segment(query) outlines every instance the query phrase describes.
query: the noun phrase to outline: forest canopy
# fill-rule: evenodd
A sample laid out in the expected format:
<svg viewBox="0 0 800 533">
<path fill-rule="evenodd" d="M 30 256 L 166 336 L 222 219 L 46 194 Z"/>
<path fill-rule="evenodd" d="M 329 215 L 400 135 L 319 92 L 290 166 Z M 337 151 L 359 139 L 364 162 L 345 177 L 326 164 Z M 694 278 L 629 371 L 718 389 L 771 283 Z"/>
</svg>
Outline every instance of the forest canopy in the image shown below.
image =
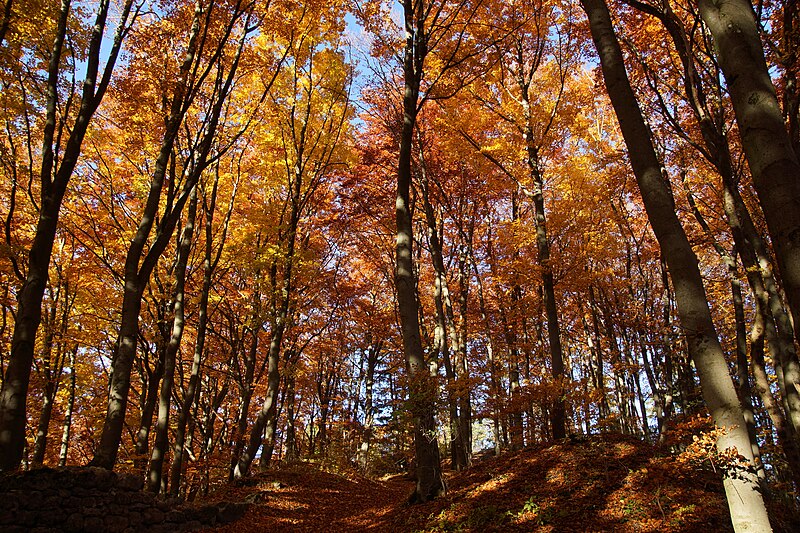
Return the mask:
<svg viewBox="0 0 800 533">
<path fill-rule="evenodd" d="M 355 0 L 345 3 L 323 0 L 3 0 L 0 10 L 0 221 L 0 471 L 86 464 L 140 474 L 149 490 L 189 498 L 268 466 L 307 460 L 372 475 L 411 468 L 417 484 L 412 501 L 426 502 L 444 493 L 443 464 L 462 471 L 479 450 L 507 451 L 597 433 L 622 433 L 683 451 L 688 445 L 720 467 L 735 530 L 766 531 L 771 527 L 762 494 L 782 494 L 796 505 L 800 481 L 800 197 L 800 90 L 797 86 L 800 14 L 797 1 L 693 0 Z"/>
</svg>

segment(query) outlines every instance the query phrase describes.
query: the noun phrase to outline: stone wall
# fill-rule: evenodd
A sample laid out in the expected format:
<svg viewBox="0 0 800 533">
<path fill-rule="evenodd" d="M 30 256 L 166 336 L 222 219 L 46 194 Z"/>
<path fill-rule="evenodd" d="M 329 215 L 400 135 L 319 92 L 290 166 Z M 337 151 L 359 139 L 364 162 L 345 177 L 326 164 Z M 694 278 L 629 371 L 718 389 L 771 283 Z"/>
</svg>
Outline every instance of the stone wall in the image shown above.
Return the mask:
<svg viewBox="0 0 800 533">
<path fill-rule="evenodd" d="M 0 531 L 7 533 L 27 532 L 40 533 L 61 531 L 95 533 L 194 531 L 237 520 L 245 513 L 246 504 L 224 502 L 214 505 L 199 506 L 166 499 L 142 491 L 142 481 L 136 476 L 115 473 L 101 468 L 85 467 L 68 467 L 57 469 L 44 468 L 0 476 Z"/>
</svg>

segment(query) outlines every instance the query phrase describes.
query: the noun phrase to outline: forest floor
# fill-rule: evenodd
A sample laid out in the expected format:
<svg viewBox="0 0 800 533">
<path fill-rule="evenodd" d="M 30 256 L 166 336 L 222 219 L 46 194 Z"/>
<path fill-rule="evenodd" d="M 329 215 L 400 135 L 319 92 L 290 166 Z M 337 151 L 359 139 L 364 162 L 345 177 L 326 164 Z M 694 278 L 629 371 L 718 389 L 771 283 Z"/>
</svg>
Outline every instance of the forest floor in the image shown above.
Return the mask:
<svg viewBox="0 0 800 533">
<path fill-rule="evenodd" d="M 224 488 L 216 494 L 226 499 L 254 503 L 241 520 L 215 530 L 221 532 L 276 531 L 287 532 L 482 532 L 486 531 L 565 532 L 717 532 L 732 531 L 720 477 L 712 468 L 695 468 L 668 455 L 657 456 L 653 447 L 633 438 L 617 435 L 608 435 L 572 442 L 546 445 L 487 459 L 460 473 L 447 472 L 448 494 L 432 502 L 409 506 L 407 502 L 414 484 L 407 476 L 393 476 L 375 480 L 323 472 L 308 463 L 262 473 L 245 486 Z M 775 531 L 793 531 L 796 521 L 777 505 L 771 514 Z"/>
</svg>

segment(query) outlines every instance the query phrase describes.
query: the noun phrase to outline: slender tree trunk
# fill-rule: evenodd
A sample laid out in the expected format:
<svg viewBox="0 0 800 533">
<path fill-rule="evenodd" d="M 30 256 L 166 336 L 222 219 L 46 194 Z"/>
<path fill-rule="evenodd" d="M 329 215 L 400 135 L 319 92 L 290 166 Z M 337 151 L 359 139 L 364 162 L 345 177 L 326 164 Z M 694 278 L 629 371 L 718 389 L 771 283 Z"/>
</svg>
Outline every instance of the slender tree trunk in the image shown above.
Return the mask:
<svg viewBox="0 0 800 533">
<path fill-rule="evenodd" d="M 673 200 L 651 141 L 651 133 L 645 123 L 628 79 L 618 41 L 614 32 L 607 6 L 603 0 L 582 0 L 582 4 L 589 18 L 590 28 L 600 59 L 606 87 L 616 112 L 649 219 L 666 261 L 675 290 L 679 314 L 690 354 L 700 375 L 702 389 L 707 405 L 716 425 L 728 430 L 716 443 L 720 452 L 734 447 L 748 462 L 753 460 L 741 406 L 731 379 L 711 316 L 696 257 L 677 217 Z M 744 471 L 725 476 L 724 483 L 733 524 L 736 531 L 772 531 L 755 474 Z"/>
<path fill-rule="evenodd" d="M 566 439 L 566 418 L 564 401 L 565 383 L 563 352 L 561 343 L 557 305 L 555 297 L 554 279 L 550 256 L 550 245 L 547 233 L 543 189 L 544 183 L 539 159 L 538 148 L 535 144 L 527 95 L 527 88 L 523 88 L 523 103 L 526 108 L 526 124 L 525 133 L 528 168 L 534 185 L 533 200 L 535 211 L 535 225 L 538 253 L 537 260 L 541 270 L 542 282 L 542 292 L 547 320 L 547 329 L 551 360 L 551 371 L 556 387 L 556 395 L 550 407 L 550 421 L 553 439 Z"/>
<path fill-rule="evenodd" d="M 433 207 L 430 200 L 428 178 L 421 136 L 419 142 L 421 186 L 424 209 L 428 231 L 428 240 L 431 258 L 434 269 L 434 298 L 436 310 L 436 320 L 435 343 L 444 365 L 447 382 L 447 398 L 449 411 L 450 451 L 452 468 L 459 471 L 466 467 L 466 456 L 463 436 L 461 432 L 461 416 L 458 409 L 459 392 L 456 386 L 458 378 L 451 354 L 451 348 L 457 349 L 457 336 L 455 332 L 453 311 L 450 299 L 441 241 Z"/>
<path fill-rule="evenodd" d="M 419 12 L 422 8 L 410 0 L 403 0 L 406 35 L 403 69 L 404 73 L 403 116 L 398 165 L 395 215 L 396 225 L 395 268 L 394 277 L 402 338 L 408 376 L 409 410 L 413 420 L 416 464 L 416 488 L 411 500 L 426 502 L 444 493 L 445 487 L 442 475 L 435 418 L 437 392 L 437 385 L 427 366 L 421 339 L 413 251 L 413 230 L 410 198 L 412 147 L 418 110 L 422 67 L 427 51 L 424 13 Z"/>
<path fill-rule="evenodd" d="M 162 490 L 166 491 L 166 483 L 162 483 L 162 473 L 164 460 L 168 446 L 168 436 L 171 398 L 174 382 L 174 373 L 185 324 L 185 285 L 188 262 L 193 236 L 198 200 L 197 184 L 192 189 L 190 197 L 186 225 L 178 248 L 178 256 L 175 268 L 175 287 L 173 297 L 173 319 L 171 337 L 166 348 L 165 361 L 165 370 L 159 396 L 159 406 L 155 440 L 151 456 L 148 478 L 148 491 L 156 493 Z"/>
<path fill-rule="evenodd" d="M 147 387 L 143 393 L 145 395 L 141 410 L 141 419 L 139 429 L 136 436 L 134 463 L 137 471 L 143 475 L 146 467 L 146 457 L 148 452 L 150 431 L 157 402 L 159 388 L 159 384 L 164 372 L 164 361 L 165 351 L 162 346 L 158 348 L 158 359 L 155 367 L 152 372 L 146 369 L 148 376 Z"/>
<path fill-rule="evenodd" d="M 280 346 L 285 327 L 286 312 L 284 310 L 282 316 L 278 317 L 271 335 L 267 365 L 267 392 L 255 423 L 251 429 L 247 446 L 243 453 L 239 456 L 233 471 L 233 478 L 238 479 L 246 476 L 253 460 L 264 439 L 264 433 L 266 425 L 276 419 L 278 394 L 280 383 L 279 364 Z"/>
<path fill-rule="evenodd" d="M 111 384 L 107 410 L 99 445 L 91 464 L 109 469 L 114 467 L 123 429 L 130 385 L 130 374 L 136 351 L 136 341 L 139 332 L 138 324 L 143 292 L 158 258 L 165 247 L 177 220 L 173 224 L 169 231 L 159 232 L 160 247 L 156 242 L 147 253 L 144 264 L 140 264 L 161 200 L 161 193 L 176 138 L 185 113 L 185 101 L 190 68 L 194 64 L 202 7 L 197 3 L 187 49 L 176 89 L 171 102 L 170 113 L 151 181 L 144 209 L 135 235 L 127 252 L 124 271 L 124 290 L 119 335 L 112 361 Z M 173 214 L 180 211 L 175 204 Z"/>
<path fill-rule="evenodd" d="M 241 398 L 237 420 L 234 431 L 233 447 L 229 472 L 229 480 L 236 478 L 236 470 L 245 445 L 249 407 L 252 400 L 254 385 L 254 379 L 258 341 L 258 334 L 261 328 L 259 322 L 260 304 L 256 304 L 253 308 L 252 323 L 252 338 L 245 362 L 245 370 L 244 383 L 240 384 Z M 261 297 L 259 291 L 254 291 L 254 303 L 257 297 L 259 302 Z"/>
<path fill-rule="evenodd" d="M 213 274 L 224 248 L 237 190 L 235 185 L 230 201 L 216 255 L 213 254 L 213 221 L 217 196 L 219 176 L 218 167 L 209 200 L 204 195 L 205 229 L 205 253 L 203 265 L 204 276 L 198 308 L 198 322 L 191 373 L 184 401 L 179 412 L 178 417 L 170 476 L 170 495 L 178 496 L 180 489 L 186 438 L 186 428 L 192 406 L 195 404 L 199 390 L 201 368 L 208 325 L 208 307 Z"/>
<path fill-rule="evenodd" d="M 76 380 L 77 378 L 75 365 L 77 352 L 77 347 L 70 351 L 70 358 L 69 362 L 70 366 L 69 389 L 69 393 L 65 412 L 58 466 L 62 467 L 66 465 L 74 409 L 76 390 Z"/>
<path fill-rule="evenodd" d="M 755 389 L 761 399 L 764 409 L 767 413 L 777 436 L 778 444 L 783 450 L 790 468 L 792 478 L 796 486 L 800 488 L 800 447 L 798 447 L 797 439 L 786 419 L 783 410 L 774 397 L 767 372 L 764 358 L 765 334 L 770 328 L 761 303 L 757 301 L 755 317 L 750 331 L 752 369 Z"/>
<path fill-rule="evenodd" d="M 37 427 L 36 438 L 34 444 L 34 450 L 31 462 L 34 465 L 42 465 L 44 461 L 48 437 L 48 430 L 52 414 L 56 390 L 56 384 L 48 381 L 44 391 L 42 408 Z"/>
<path fill-rule="evenodd" d="M 61 135 L 55 136 L 59 96 L 58 89 L 64 43 L 67 38 L 68 20 L 71 8 L 71 0 L 62 0 L 48 70 L 44 135 L 42 152 L 40 209 L 35 233 L 30 250 L 27 276 L 19 295 L 10 357 L 0 391 L 0 472 L 16 469 L 22 459 L 25 443 L 26 405 L 36 338 L 41 319 L 41 308 L 62 201 L 69 181 L 79 158 L 83 141 L 91 120 L 106 91 L 128 24 L 132 0 L 125 1 L 114 39 L 101 79 L 98 80 L 99 63 L 109 4 L 109 0 L 100 0 L 90 40 L 83 91 L 78 113 L 62 152 L 54 143 Z M 55 151 L 59 151 L 59 166 L 55 170 Z"/>
<path fill-rule="evenodd" d="M 191 169 L 185 177 L 182 191 L 174 198 L 169 198 L 162 217 L 157 217 L 168 164 L 173 157 L 173 148 L 189 106 L 212 69 L 199 69 L 200 75 L 195 77 L 195 68 L 208 33 L 200 31 L 201 26 L 210 24 L 210 8 L 205 8 L 200 0 L 195 3 L 194 15 L 186 49 L 171 102 L 166 127 L 150 184 L 150 188 L 137 231 L 128 250 L 125 265 L 125 284 L 119 337 L 112 363 L 112 378 L 107 412 L 98 448 L 92 461 L 92 465 L 113 469 L 121 437 L 130 385 L 130 371 L 136 352 L 135 340 L 138 334 L 138 320 L 141 304 L 141 295 L 159 258 L 166 248 L 191 192 L 209 163 L 209 156 L 223 109 L 233 83 L 244 43 L 252 28 L 247 21 L 227 73 L 218 71 L 211 110 L 204 116 L 203 135 L 192 149 L 193 155 L 187 159 L 187 166 L 191 164 Z M 223 53 L 231 33 L 244 12 L 238 3 L 223 28 L 224 34 L 208 59 L 214 63 Z M 145 254 L 145 248 L 154 223 L 158 218 L 158 228 L 155 239 Z"/>
<path fill-rule="evenodd" d="M 286 386 L 286 417 L 287 421 L 286 430 L 285 449 L 286 447 L 285 457 L 286 463 L 294 463 L 298 458 L 298 454 L 296 434 L 296 416 L 295 409 L 296 393 L 295 386 L 296 379 L 294 375 L 294 370 L 287 369 L 286 376 L 287 385 Z"/>
<path fill-rule="evenodd" d="M 382 340 L 375 343 L 370 342 L 367 351 L 367 366 L 365 380 L 365 391 L 364 424 L 363 435 L 359 453 L 360 465 L 364 472 L 369 472 L 369 456 L 370 448 L 373 436 L 374 414 L 373 395 L 375 372 L 383 344 Z"/>
<path fill-rule="evenodd" d="M 46 332 L 43 341 L 42 365 L 43 369 L 44 387 L 42 401 L 42 408 L 38 422 L 31 461 L 32 466 L 42 465 L 45 457 L 50 423 L 55 399 L 63 366 L 63 361 L 60 354 L 66 318 L 62 323 L 62 333 L 55 359 L 53 357 L 53 346 L 56 336 L 55 332 L 57 311 L 61 297 L 60 290 L 57 289 L 49 310 L 47 314 L 44 328 Z"/>
<path fill-rule="evenodd" d="M 590 312 L 592 320 L 592 337 L 595 349 L 595 361 L 592 362 L 596 369 L 596 380 L 595 387 L 599 392 L 600 396 L 599 403 L 599 413 L 601 418 L 607 419 L 610 415 L 610 409 L 606 392 L 603 353 L 600 335 L 598 312 L 595 296 L 594 286 L 589 286 L 589 296 Z"/>
</svg>

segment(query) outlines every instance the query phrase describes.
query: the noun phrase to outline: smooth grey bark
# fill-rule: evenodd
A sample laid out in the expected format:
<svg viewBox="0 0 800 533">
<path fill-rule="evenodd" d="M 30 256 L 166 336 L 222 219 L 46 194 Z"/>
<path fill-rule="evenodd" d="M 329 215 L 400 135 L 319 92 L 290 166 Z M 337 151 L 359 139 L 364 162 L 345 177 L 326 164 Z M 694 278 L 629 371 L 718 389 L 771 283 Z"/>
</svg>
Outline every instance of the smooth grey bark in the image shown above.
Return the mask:
<svg viewBox="0 0 800 533">
<path fill-rule="evenodd" d="M 779 403 L 775 398 L 767 372 L 764 353 L 765 343 L 765 336 L 769 338 L 769 330 L 771 326 L 774 330 L 774 325 L 769 325 L 763 302 L 756 300 L 756 311 L 750 333 L 752 367 L 754 382 L 754 387 L 760 398 L 763 407 L 769 417 L 778 440 L 778 444 L 784 451 L 792 478 L 796 486 L 800 488 L 800 449 L 797 442 L 797 436 L 786 419 L 784 412 Z"/>
<path fill-rule="evenodd" d="M 293 373 L 297 370 L 293 368 L 286 371 L 286 390 L 285 397 L 287 422 L 286 427 L 285 449 L 286 449 L 284 460 L 290 464 L 298 460 L 299 454 L 297 443 L 296 424 L 296 411 L 295 407 L 296 401 L 296 377 Z"/>
<path fill-rule="evenodd" d="M 85 78 L 78 112 L 64 147 L 54 145 L 62 137 L 56 133 L 59 96 L 58 91 L 61 63 L 71 7 L 71 0 L 62 0 L 48 67 L 46 94 L 45 127 L 43 131 L 40 206 L 35 234 L 28 254 L 28 273 L 19 294 L 10 357 L 0 392 L 0 471 L 16 470 L 22 460 L 25 444 L 26 405 L 36 338 L 41 319 L 42 300 L 49 275 L 50 260 L 63 198 L 81 152 L 82 144 L 92 118 L 106 91 L 125 36 L 129 29 L 128 21 L 134 0 L 126 0 L 106 63 L 99 80 L 101 51 L 110 0 L 100 0 L 89 44 Z M 59 154 L 57 166 L 55 154 L 58 150 Z"/>
<path fill-rule="evenodd" d="M 794 344 L 794 329 L 784 306 L 773 275 L 771 254 L 767 252 L 762 236 L 756 228 L 749 211 L 738 190 L 738 178 L 735 174 L 724 115 L 719 108 L 719 98 L 708 98 L 704 81 L 697 66 L 694 49 L 679 19 L 666 3 L 661 9 L 633 0 L 625 0 L 628 4 L 659 19 L 671 37 L 682 64 L 684 72 L 683 81 L 686 97 L 700 130 L 703 141 L 702 145 L 694 143 L 684 131 L 678 131 L 682 136 L 694 144 L 707 160 L 715 167 L 722 178 L 723 186 L 723 208 L 734 238 L 736 249 L 741 258 L 755 297 L 764 300 L 764 311 L 772 315 L 767 322 L 770 347 L 776 356 L 776 368 L 783 377 L 781 391 L 788 418 L 796 434 L 800 427 L 800 367 Z M 718 79 L 713 79 L 710 90 L 717 94 L 722 94 Z"/>
<path fill-rule="evenodd" d="M 710 227 L 696 204 L 693 194 L 686 183 L 684 173 L 684 187 L 689 205 L 695 218 L 711 242 L 713 247 L 726 267 L 731 279 L 731 291 L 734 308 L 734 317 L 736 337 L 735 347 L 736 363 L 736 372 L 738 380 L 738 391 L 749 436 L 753 455 L 759 477 L 763 482 L 765 475 L 757 440 L 755 415 L 752 403 L 752 392 L 749 377 L 747 355 L 747 335 L 742 290 L 735 258 L 716 240 Z"/>
<path fill-rule="evenodd" d="M 293 83 L 295 102 L 285 119 L 286 129 L 281 132 L 285 154 L 283 162 L 286 173 L 286 187 L 288 194 L 282 215 L 280 239 L 281 244 L 286 243 L 285 257 L 282 266 L 280 288 L 277 283 L 276 264 L 271 273 L 274 291 L 269 349 L 267 359 L 267 392 L 251 432 L 246 450 L 239 457 L 233 472 L 234 479 L 246 476 L 259 447 L 263 446 L 261 466 L 265 468 L 270 463 L 277 426 L 280 379 L 280 354 L 282 341 L 290 324 L 295 287 L 294 273 L 299 223 L 307 209 L 312 196 L 329 169 L 339 137 L 343 131 L 348 105 L 348 79 L 332 99 L 326 102 L 324 110 L 317 108 L 314 97 L 319 90 L 318 82 L 326 76 L 315 71 L 317 48 L 312 48 L 302 67 L 295 65 Z M 344 106 L 341 111 L 336 109 L 337 104 Z"/>
<path fill-rule="evenodd" d="M 506 402 L 506 410 L 508 414 L 508 421 L 510 437 L 510 446 L 513 451 L 519 450 L 524 446 L 523 425 L 520 395 L 519 355 L 518 341 L 516 331 L 508 316 L 508 310 L 505 305 L 501 305 L 498 310 L 504 338 L 508 355 L 508 368 L 507 373 L 510 402 Z M 523 292 L 518 280 L 518 274 L 514 273 L 512 277 L 512 285 L 509 292 L 509 298 L 511 302 L 510 310 L 519 315 Z M 512 205 L 511 222 L 519 221 L 519 210 L 518 193 L 515 189 L 512 193 L 511 201 Z M 487 254 L 493 275 L 497 261 L 491 239 L 487 243 Z M 518 251 L 513 251 L 514 260 L 518 258 Z"/>
<path fill-rule="evenodd" d="M 753 177 L 753 183 L 771 235 L 783 286 L 795 325 L 800 323 L 800 165 L 785 124 L 765 58 L 751 3 L 745 0 L 698 0 L 700 14 L 713 36 L 718 60 L 725 77 L 735 113 L 743 148 Z M 789 369 L 788 381 L 800 384 L 800 366 Z M 800 341 L 800 332 L 795 328 L 795 339 Z"/>
<path fill-rule="evenodd" d="M 465 467 L 469 467 L 472 463 L 472 413 L 471 390 L 467 354 L 468 324 L 467 318 L 470 283 L 470 264 L 469 259 L 471 255 L 472 241 L 474 230 L 474 216 L 470 221 L 470 226 L 467 235 L 463 235 L 465 242 L 461 244 L 458 260 L 458 303 L 459 313 L 458 324 L 455 333 L 457 340 L 455 354 L 455 364 L 458 375 L 457 381 L 460 433 L 465 459 Z"/>
<path fill-rule="evenodd" d="M 712 319 L 696 257 L 675 212 L 674 202 L 661 171 L 661 166 L 651 140 L 652 134 L 645 123 L 629 81 L 618 41 L 604 0 L 580 0 L 588 17 L 592 36 L 599 56 L 606 87 L 616 113 L 649 220 L 668 266 L 675 292 L 677 308 L 689 352 L 699 373 L 703 396 L 716 425 L 727 430 L 716 442 L 720 452 L 735 448 L 749 463 L 753 460 L 742 409 L 732 382 Z M 723 480 L 733 525 L 736 532 L 755 531 L 772 531 L 756 475 L 745 470 L 726 475 Z"/>
<path fill-rule="evenodd" d="M 277 307 L 273 308 L 274 318 L 271 327 L 269 348 L 267 358 L 267 390 L 263 403 L 251 430 L 247 445 L 243 452 L 239 454 L 232 472 L 233 479 L 239 479 L 246 476 L 259 448 L 265 443 L 270 446 L 268 439 L 274 437 L 273 423 L 277 421 L 278 394 L 281 381 L 279 363 L 281 345 L 286 328 L 293 288 L 292 279 L 297 231 L 300 216 L 302 183 L 302 175 L 298 175 L 301 168 L 299 164 L 294 179 L 290 184 L 291 196 L 288 201 L 291 205 L 286 235 L 287 245 L 282 282 L 279 290 L 280 298 Z M 271 276 L 273 283 L 276 279 L 276 265 L 273 265 Z M 268 434 L 265 438 L 265 429 Z"/>
</svg>

